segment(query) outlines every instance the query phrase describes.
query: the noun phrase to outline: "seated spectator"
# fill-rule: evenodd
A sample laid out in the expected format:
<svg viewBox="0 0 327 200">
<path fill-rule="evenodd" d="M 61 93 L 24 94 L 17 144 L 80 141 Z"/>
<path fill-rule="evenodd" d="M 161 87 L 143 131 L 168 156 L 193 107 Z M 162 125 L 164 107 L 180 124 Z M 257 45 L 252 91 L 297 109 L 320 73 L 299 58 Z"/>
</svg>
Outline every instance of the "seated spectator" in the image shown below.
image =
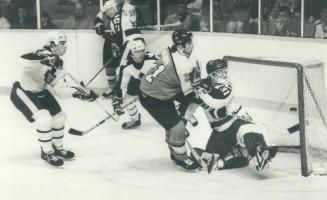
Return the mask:
<svg viewBox="0 0 327 200">
<path fill-rule="evenodd" d="M 32 29 L 37 28 L 36 18 L 33 16 L 29 15 L 24 7 L 20 6 L 19 8 L 18 6 L 18 21 L 15 23 L 14 23 L 12 28 L 17 29 Z"/>
<path fill-rule="evenodd" d="M 41 28 L 44 29 L 57 29 L 56 25 L 54 24 L 53 23 L 50 18 L 49 13 L 45 11 L 44 11 L 42 12 L 41 13 Z"/>
<path fill-rule="evenodd" d="M 69 17 L 65 22 L 64 28 L 67 29 L 93 29 L 93 19 L 85 13 L 86 8 L 84 3 L 79 2 L 74 5 L 75 13 L 75 14 Z"/>
<path fill-rule="evenodd" d="M 301 35 L 301 11 L 298 7 L 297 9 L 293 11 L 293 16 L 291 16 L 289 26 L 289 36 L 298 37 L 302 36 Z"/>
<path fill-rule="evenodd" d="M 209 16 L 205 15 L 203 15 L 200 20 L 200 32 L 209 32 L 210 30 L 209 20 Z"/>
<path fill-rule="evenodd" d="M 0 7 L 0 29 L 10 29 L 10 24 L 7 19 L 3 16 L 2 15 L 2 7 Z"/>
<path fill-rule="evenodd" d="M 186 4 L 184 0 L 176 0 L 176 12 L 173 14 L 167 16 L 165 20 L 164 24 L 172 24 L 180 22 L 182 24 L 175 26 L 168 26 L 163 28 L 163 30 L 190 30 L 192 22 L 192 20 L 191 16 L 188 12 L 186 6 Z"/>
<path fill-rule="evenodd" d="M 200 30 L 201 12 L 203 8 L 203 0 L 187 0 L 187 8 L 191 15 L 192 19 L 192 24 L 191 29 L 195 31 L 196 31 Z M 210 1 L 205 1 L 208 2 Z M 208 9 L 209 11 L 209 8 Z"/>
<path fill-rule="evenodd" d="M 244 9 L 236 9 L 232 12 L 232 16 L 227 23 L 226 28 L 226 32 L 231 33 L 248 33 L 252 32 L 250 30 L 249 17 L 248 10 Z"/>
<path fill-rule="evenodd" d="M 276 20 L 272 19 L 270 21 L 269 30 L 271 35 L 284 36 L 289 36 L 290 34 L 289 27 L 290 29 L 290 12 L 288 8 L 289 7 L 282 6 L 284 7 L 280 7 L 278 11 L 278 16 Z"/>
<path fill-rule="evenodd" d="M 320 12 L 320 15 L 321 19 L 316 21 L 315 24 L 315 38 L 320 38 L 327 39 L 327 8 L 323 8 Z"/>
</svg>

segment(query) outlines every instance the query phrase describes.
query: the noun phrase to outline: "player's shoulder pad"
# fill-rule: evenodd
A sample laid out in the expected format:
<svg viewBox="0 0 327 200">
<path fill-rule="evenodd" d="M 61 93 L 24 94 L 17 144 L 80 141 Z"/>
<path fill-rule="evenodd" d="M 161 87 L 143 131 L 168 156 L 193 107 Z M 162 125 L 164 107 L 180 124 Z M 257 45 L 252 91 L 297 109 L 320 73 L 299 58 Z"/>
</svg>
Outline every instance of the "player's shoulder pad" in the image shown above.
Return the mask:
<svg viewBox="0 0 327 200">
<path fill-rule="evenodd" d="M 49 50 L 45 48 L 41 49 L 40 49 L 34 52 L 28 53 L 21 56 L 21 58 L 29 60 L 42 60 L 50 56 L 53 56 L 53 53 Z"/>
</svg>

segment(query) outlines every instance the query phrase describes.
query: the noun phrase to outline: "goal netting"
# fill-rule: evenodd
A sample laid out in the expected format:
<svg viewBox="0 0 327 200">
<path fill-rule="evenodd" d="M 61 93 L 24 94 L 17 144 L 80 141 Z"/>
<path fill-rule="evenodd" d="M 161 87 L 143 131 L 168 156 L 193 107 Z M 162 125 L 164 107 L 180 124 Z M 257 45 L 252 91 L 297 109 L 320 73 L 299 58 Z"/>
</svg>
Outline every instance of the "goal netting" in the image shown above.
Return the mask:
<svg viewBox="0 0 327 200">
<path fill-rule="evenodd" d="M 228 63 L 228 71 L 236 97 L 241 104 L 246 108 L 253 119 L 266 129 L 265 137 L 270 145 L 276 145 L 284 147 L 298 147 L 300 150 L 302 175 L 307 176 L 312 172 L 312 164 L 327 161 L 327 105 L 324 75 L 324 66 L 323 62 L 310 60 L 296 59 L 266 58 L 262 57 L 252 58 L 245 58 L 229 56 L 223 57 Z M 287 129 L 298 124 L 299 129 L 292 133 Z"/>
</svg>

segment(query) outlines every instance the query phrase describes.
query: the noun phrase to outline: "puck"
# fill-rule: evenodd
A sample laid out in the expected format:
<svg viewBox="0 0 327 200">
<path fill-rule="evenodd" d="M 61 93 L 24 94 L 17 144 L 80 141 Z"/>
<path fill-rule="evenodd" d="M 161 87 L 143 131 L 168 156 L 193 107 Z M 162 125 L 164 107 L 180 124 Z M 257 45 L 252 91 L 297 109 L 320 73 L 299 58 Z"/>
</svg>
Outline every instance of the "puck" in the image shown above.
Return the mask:
<svg viewBox="0 0 327 200">
<path fill-rule="evenodd" d="M 292 107 L 291 106 L 290 111 L 294 112 L 298 110 L 296 109 L 298 108 Z"/>
</svg>

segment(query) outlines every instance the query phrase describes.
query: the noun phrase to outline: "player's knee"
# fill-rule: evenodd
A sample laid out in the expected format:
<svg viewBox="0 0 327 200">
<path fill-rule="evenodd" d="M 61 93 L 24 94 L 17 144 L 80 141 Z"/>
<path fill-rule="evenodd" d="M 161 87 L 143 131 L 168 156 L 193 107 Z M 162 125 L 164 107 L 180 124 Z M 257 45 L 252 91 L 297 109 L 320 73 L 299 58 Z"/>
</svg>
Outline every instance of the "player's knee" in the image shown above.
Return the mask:
<svg viewBox="0 0 327 200">
<path fill-rule="evenodd" d="M 67 118 L 66 114 L 62 111 L 60 112 L 54 116 L 53 115 L 52 128 L 59 129 L 64 127 L 65 125 L 66 120 Z"/>
<path fill-rule="evenodd" d="M 52 126 L 52 122 L 53 120 L 51 115 L 49 111 L 44 109 L 40 110 L 35 113 L 34 113 L 33 117 L 35 120 L 36 125 L 38 130 L 45 131 L 51 130 Z"/>
<path fill-rule="evenodd" d="M 167 142 L 172 145 L 178 146 L 184 144 L 185 142 L 186 134 L 185 136 L 186 130 L 186 128 L 184 123 L 182 122 L 184 121 L 179 121 L 175 126 L 168 130 L 167 131 Z"/>
</svg>

